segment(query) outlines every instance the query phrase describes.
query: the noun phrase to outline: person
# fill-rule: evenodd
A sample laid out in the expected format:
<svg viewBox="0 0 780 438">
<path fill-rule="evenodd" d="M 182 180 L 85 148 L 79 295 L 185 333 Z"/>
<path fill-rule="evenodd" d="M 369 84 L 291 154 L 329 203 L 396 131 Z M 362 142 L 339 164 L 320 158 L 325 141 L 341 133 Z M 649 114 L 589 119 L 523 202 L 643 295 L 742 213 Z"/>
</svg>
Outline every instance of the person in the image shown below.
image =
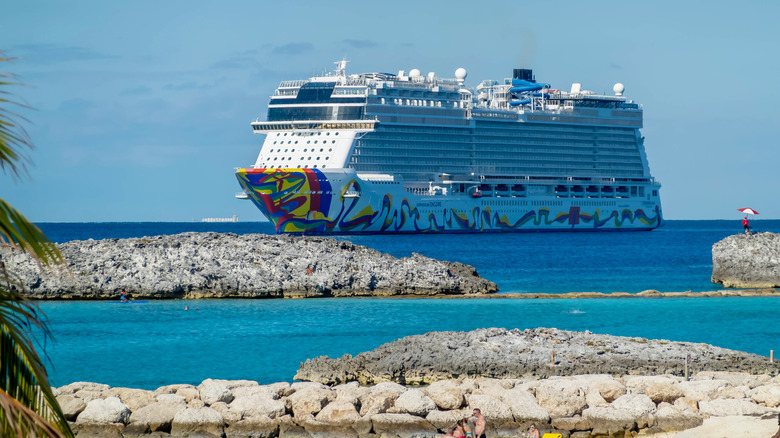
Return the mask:
<svg viewBox="0 0 780 438">
<path fill-rule="evenodd" d="M 121 292 L 120 297 L 120 301 L 125 302 L 123 301 L 127 301 L 127 294 L 124 289 Z"/>
<path fill-rule="evenodd" d="M 770 438 L 780 438 L 780 414 L 778 414 L 778 426 L 779 426 L 778 430 L 775 435 L 774 435 Z"/>
<path fill-rule="evenodd" d="M 455 437 L 454 433 L 456 429 L 457 428 L 451 427 L 447 429 L 447 433 L 442 437 L 444 438 L 455 438 Z"/>
<path fill-rule="evenodd" d="M 474 425 L 474 438 L 486 438 L 485 432 L 486 424 L 486 419 L 481 413 L 480 409 L 476 408 L 473 410 L 473 414 L 471 418 Z"/>
<path fill-rule="evenodd" d="M 744 229 L 745 234 L 750 234 L 750 230 L 749 221 L 747 216 L 745 216 L 742 222 Z"/>
<path fill-rule="evenodd" d="M 536 429 L 535 424 L 531 424 L 529 428 L 529 438 L 540 438 L 540 433 L 538 429 Z"/>
<path fill-rule="evenodd" d="M 455 438 L 472 438 L 473 437 L 471 426 L 467 423 L 467 419 L 458 420 L 455 430 L 454 429 Z"/>
</svg>

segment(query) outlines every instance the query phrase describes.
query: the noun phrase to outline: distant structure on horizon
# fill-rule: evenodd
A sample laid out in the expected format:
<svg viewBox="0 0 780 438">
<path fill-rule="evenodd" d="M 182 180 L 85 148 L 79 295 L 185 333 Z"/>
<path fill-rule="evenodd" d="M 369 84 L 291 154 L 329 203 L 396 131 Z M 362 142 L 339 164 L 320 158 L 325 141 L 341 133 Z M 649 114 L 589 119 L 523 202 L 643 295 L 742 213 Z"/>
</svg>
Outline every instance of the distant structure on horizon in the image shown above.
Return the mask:
<svg viewBox="0 0 780 438">
<path fill-rule="evenodd" d="M 234 223 L 238 222 L 238 219 L 237 215 L 233 215 L 232 217 L 228 218 L 205 218 L 201 219 L 201 222 L 230 222 Z"/>
</svg>

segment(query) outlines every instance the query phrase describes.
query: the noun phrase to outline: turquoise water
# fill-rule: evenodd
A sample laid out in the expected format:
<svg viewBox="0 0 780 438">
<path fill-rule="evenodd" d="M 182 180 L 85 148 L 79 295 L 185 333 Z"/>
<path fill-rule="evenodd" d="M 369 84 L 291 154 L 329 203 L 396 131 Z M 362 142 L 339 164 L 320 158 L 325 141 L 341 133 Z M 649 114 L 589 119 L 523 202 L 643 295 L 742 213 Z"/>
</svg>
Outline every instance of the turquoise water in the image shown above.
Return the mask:
<svg viewBox="0 0 780 438">
<path fill-rule="evenodd" d="M 366 351 L 401 337 L 436 330 L 469 330 L 488 327 L 524 328 L 543 327 L 592 331 L 596 333 L 700 342 L 766 355 L 773 349 L 780 352 L 780 325 L 776 320 L 780 297 L 759 298 L 522 300 L 496 299 L 483 300 L 385 299 L 259 300 L 154 301 L 142 305 L 99 302 L 41 302 L 57 341 L 45 345 L 53 366 L 49 366 L 55 386 L 83 380 L 150 389 L 173 383 L 198 383 L 207 378 L 250 379 L 265 383 L 292 380 L 300 362 L 321 355 L 334 357 Z M 650 232 L 610 233 L 572 233 L 560 232 L 512 234 L 363 236 L 340 237 L 401 257 L 417 252 L 427 256 L 472 264 L 482 276 L 497 282 L 502 292 L 639 291 L 650 289 L 665 291 L 697 291 L 721 289 L 711 283 L 711 244 L 742 229 L 739 221 L 668 221 L 663 228 Z M 84 223 L 76 224 L 39 224 L 52 241 L 136 237 L 192 231 L 211 231 L 243 233 L 273 232 L 269 223 Z M 780 232 L 780 220 L 754 221 L 756 230 Z"/>
<path fill-rule="evenodd" d="M 300 362 L 321 355 L 333 357 L 365 351 L 404 336 L 438 330 L 463 331 L 487 327 L 523 328 L 542 327 L 591 331 L 596 333 L 710 343 L 769 356 L 770 348 L 780 352 L 780 325 L 774 312 L 780 304 L 780 297 L 750 298 L 675 298 L 528 300 L 500 299 L 375 299 L 162 301 L 128 305 L 99 302 L 47 302 L 40 305 L 49 317 L 56 339 L 46 349 L 52 361 L 52 383 L 57 386 L 76 381 L 94 381 L 112 385 L 151 389 L 173 383 L 198 383 L 207 378 L 248 379 L 266 383 L 292 380 Z"/>
</svg>

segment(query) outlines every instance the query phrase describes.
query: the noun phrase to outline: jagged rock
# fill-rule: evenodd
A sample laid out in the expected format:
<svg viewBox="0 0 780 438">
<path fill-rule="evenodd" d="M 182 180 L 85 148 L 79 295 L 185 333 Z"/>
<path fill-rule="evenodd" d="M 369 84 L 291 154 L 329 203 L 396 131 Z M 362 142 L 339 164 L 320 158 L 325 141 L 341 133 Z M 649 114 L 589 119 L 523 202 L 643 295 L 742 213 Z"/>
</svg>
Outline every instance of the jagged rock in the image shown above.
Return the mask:
<svg viewBox="0 0 780 438">
<path fill-rule="evenodd" d="M 375 295 L 492 293 L 498 290 L 496 284 L 481 278 L 473 267 L 457 263 L 434 260 L 418 254 L 399 259 L 366 247 L 325 237 L 251 234 L 243 235 L 208 232 L 137 238 L 73 241 L 57 245 L 67 265 L 67 270 L 41 269 L 28 254 L 4 246 L 0 248 L 0 260 L 14 267 L 26 294 L 39 299 L 67 298 L 84 299 L 117 298 L 123 288 L 134 298 L 267 297 L 309 297 Z"/>
<path fill-rule="evenodd" d="M 611 405 L 616 409 L 630 413 L 635 418 L 640 418 L 656 412 L 656 404 L 647 395 L 641 394 L 626 394 L 613 401 Z"/>
<path fill-rule="evenodd" d="M 547 377 L 553 375 L 597 374 L 633 374 L 654 375 L 670 373 L 681 376 L 684 372 L 681 359 L 690 353 L 695 359 L 690 366 L 691 373 L 703 370 L 737 370 L 754 373 L 776 373 L 780 368 L 780 362 L 769 363 L 765 357 L 703 344 L 632 338 L 542 328 L 523 330 L 507 330 L 500 327 L 463 332 L 436 332 L 406 337 L 353 357 L 348 355 L 335 359 L 321 357 L 307 360 L 299 369 L 295 379 L 329 384 L 358 381 L 362 384 L 393 381 L 409 385 L 423 384 L 465 376 L 515 379 L 527 376 Z M 655 392 L 650 398 L 671 401 L 682 395 L 681 391 L 662 387 L 671 385 L 672 381 L 668 380 L 657 384 L 645 385 L 643 391 Z M 554 366 L 549 363 L 553 349 L 557 358 L 564 358 Z"/>
<path fill-rule="evenodd" d="M 390 392 L 385 392 L 376 394 L 371 393 L 363 400 L 360 415 L 364 417 L 377 414 L 385 413 L 394 406 L 395 401 L 398 397 L 398 394 Z"/>
<path fill-rule="evenodd" d="M 365 398 L 370 393 L 370 389 L 366 387 L 362 387 L 356 382 L 351 382 L 349 383 L 335 386 L 333 389 L 336 393 L 336 401 L 349 402 L 358 408 L 361 404 L 361 399 Z"/>
<path fill-rule="evenodd" d="M 171 435 L 176 436 L 186 436 L 195 435 L 199 433 L 205 433 L 214 435 L 218 437 L 223 434 L 224 424 L 224 420 L 221 414 L 213 409 L 207 407 L 198 409 L 186 408 L 178 411 L 174 416 L 171 427 Z"/>
<path fill-rule="evenodd" d="M 443 431 L 450 427 L 454 427 L 457 422 L 462 419 L 469 418 L 471 415 L 471 411 L 464 409 L 452 410 L 442 411 L 436 410 L 429 412 L 425 419 L 437 429 Z"/>
<path fill-rule="evenodd" d="M 102 425 L 113 423 L 119 423 L 123 424 L 127 422 L 130 416 L 130 411 L 124 403 L 117 397 L 109 397 L 105 399 L 96 399 L 89 402 L 84 410 L 77 417 L 76 422 L 80 423 Z"/>
<path fill-rule="evenodd" d="M 293 417 L 300 418 L 309 415 L 315 415 L 320 412 L 322 408 L 326 406 L 330 400 L 335 399 L 336 395 L 329 389 L 325 387 L 303 387 L 292 394 L 289 398 L 292 405 Z"/>
<path fill-rule="evenodd" d="M 113 388 L 115 393 L 131 412 L 133 412 L 147 405 L 156 401 L 154 392 L 150 391 L 132 388 Z"/>
<path fill-rule="evenodd" d="M 712 250 L 713 271 L 711 279 L 713 283 L 721 284 L 726 287 L 741 288 L 773 288 L 780 287 L 780 239 L 776 233 L 763 232 L 752 235 L 739 234 L 726 237 L 713 245 Z"/>
<path fill-rule="evenodd" d="M 626 394 L 626 386 L 609 376 L 603 376 L 607 378 L 603 378 L 599 379 L 591 384 L 588 388 L 588 390 L 596 390 L 603 397 L 605 401 L 609 403 Z"/>
</svg>

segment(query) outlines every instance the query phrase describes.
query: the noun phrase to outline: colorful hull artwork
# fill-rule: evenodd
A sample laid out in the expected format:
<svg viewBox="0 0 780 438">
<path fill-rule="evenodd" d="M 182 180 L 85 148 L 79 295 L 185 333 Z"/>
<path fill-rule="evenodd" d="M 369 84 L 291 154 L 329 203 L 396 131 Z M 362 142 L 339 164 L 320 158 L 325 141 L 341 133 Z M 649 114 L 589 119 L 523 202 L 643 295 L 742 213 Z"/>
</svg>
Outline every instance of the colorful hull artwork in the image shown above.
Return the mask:
<svg viewBox="0 0 780 438">
<path fill-rule="evenodd" d="M 522 213 L 505 214 L 500 206 L 483 205 L 483 200 L 461 195 L 437 195 L 425 196 L 408 193 L 400 187 L 387 187 L 375 186 L 364 190 L 370 183 L 344 172 L 338 174 L 336 179 L 328 177 L 327 172 L 317 169 L 260 169 L 249 168 L 237 170 L 236 175 L 244 191 L 267 218 L 276 225 L 276 233 L 309 234 L 343 234 L 481 232 L 564 231 L 616 231 L 651 230 L 660 226 L 663 217 L 657 204 L 634 199 L 625 201 L 626 207 L 605 207 L 588 209 L 582 206 L 535 206 Z M 532 197 L 536 205 L 545 197 Z M 549 201 L 561 201 L 552 196 Z"/>
</svg>

